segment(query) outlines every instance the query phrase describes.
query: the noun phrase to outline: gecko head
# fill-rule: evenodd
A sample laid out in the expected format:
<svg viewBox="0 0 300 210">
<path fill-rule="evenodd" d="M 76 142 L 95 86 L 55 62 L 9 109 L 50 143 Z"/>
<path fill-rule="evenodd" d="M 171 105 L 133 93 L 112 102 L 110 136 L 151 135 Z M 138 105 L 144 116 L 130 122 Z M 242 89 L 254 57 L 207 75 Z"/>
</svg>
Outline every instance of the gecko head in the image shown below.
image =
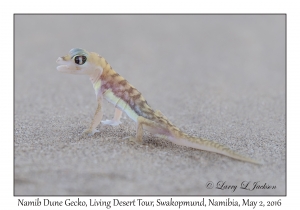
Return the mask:
<svg viewBox="0 0 300 210">
<path fill-rule="evenodd" d="M 91 58 L 90 60 L 91 55 L 89 52 L 83 49 L 77 48 L 72 48 L 67 55 L 58 58 L 56 62 L 60 65 L 56 67 L 59 72 L 71 74 L 90 75 L 94 73 L 97 68 L 98 67 L 94 64 L 93 63 Z"/>
</svg>

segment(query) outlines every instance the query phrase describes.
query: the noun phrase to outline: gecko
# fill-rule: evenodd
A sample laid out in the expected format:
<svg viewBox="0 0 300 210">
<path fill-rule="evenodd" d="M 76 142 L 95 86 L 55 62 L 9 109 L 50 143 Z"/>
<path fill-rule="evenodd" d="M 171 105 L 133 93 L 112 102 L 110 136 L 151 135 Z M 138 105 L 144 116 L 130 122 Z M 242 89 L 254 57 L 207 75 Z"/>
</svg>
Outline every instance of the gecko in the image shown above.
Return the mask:
<svg viewBox="0 0 300 210">
<path fill-rule="evenodd" d="M 56 62 L 59 66 L 57 66 L 57 70 L 63 73 L 81 75 L 88 75 L 96 93 L 97 107 L 93 118 L 89 127 L 83 131 L 83 135 L 91 136 L 100 131 L 95 128 L 101 123 L 107 125 L 116 126 L 121 124 L 120 118 L 124 111 L 136 124 L 136 135 L 129 137 L 129 140 L 138 143 L 143 143 L 143 129 L 155 135 L 168 140 L 175 144 L 220 154 L 239 160 L 256 164 L 261 164 L 260 162 L 241 155 L 225 146 L 213 141 L 188 135 L 180 130 L 180 129 L 170 122 L 161 111 L 152 109 L 146 100 L 140 92 L 124 78 L 115 71 L 105 58 L 94 52 L 89 52 L 80 48 L 72 48 L 67 55 L 58 58 Z M 103 113 L 102 108 L 102 104 L 103 98 L 115 106 L 114 119 L 102 121 Z"/>
</svg>

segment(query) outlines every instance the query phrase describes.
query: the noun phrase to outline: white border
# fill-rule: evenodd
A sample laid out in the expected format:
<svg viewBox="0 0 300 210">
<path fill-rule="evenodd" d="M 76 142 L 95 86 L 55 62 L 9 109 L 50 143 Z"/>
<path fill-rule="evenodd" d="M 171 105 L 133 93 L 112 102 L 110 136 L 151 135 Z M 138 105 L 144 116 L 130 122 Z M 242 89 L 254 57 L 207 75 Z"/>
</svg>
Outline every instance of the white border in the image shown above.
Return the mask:
<svg viewBox="0 0 300 210">
<path fill-rule="evenodd" d="M 288 69 L 287 74 L 287 102 L 288 100 L 287 115 L 288 123 L 287 144 L 288 148 L 287 197 L 249 197 L 253 200 L 275 200 L 282 199 L 283 206 L 287 207 L 298 206 L 298 198 L 297 194 L 298 190 L 299 165 L 297 160 L 299 152 L 299 126 L 297 122 L 299 118 L 299 104 L 297 96 L 299 96 L 299 58 L 300 54 L 299 37 L 299 25 L 300 19 L 296 1 L 257 1 L 223 0 L 201 1 L 165 1 L 159 0 L 143 1 L 125 0 L 127 1 L 115 0 L 105 1 L 99 0 L 93 1 L 63 0 L 52 0 L 47 3 L 30 0 L 24 1 L 19 0 L 11 2 L 5 1 L 1 3 L 1 74 L 1 99 L 2 97 L 1 115 L 2 119 L 1 124 L 2 137 L 1 154 L 1 198 L 0 207 L 17 207 L 17 199 L 22 197 L 13 197 L 13 100 L 13 14 L 16 13 L 287 13 L 287 65 Z M 176 197 L 176 199 L 186 200 L 188 197 Z M 232 197 L 235 199 L 242 199 L 242 197 Z M 223 199 L 226 197 L 215 197 L 218 199 Z M 157 197 L 149 197 L 154 200 Z M 64 199 L 61 196 L 57 199 Z M 108 199 L 111 197 L 104 197 Z M 59 209 L 65 209 L 65 207 Z"/>
</svg>

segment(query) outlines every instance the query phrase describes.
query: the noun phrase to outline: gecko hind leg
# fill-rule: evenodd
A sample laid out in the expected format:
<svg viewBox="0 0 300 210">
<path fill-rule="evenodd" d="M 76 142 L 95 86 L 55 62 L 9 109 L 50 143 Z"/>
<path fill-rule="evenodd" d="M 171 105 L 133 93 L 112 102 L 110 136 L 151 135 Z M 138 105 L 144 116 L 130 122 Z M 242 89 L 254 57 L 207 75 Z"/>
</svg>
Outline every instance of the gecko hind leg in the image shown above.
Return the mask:
<svg viewBox="0 0 300 210">
<path fill-rule="evenodd" d="M 162 127 L 162 126 L 155 122 L 145 118 L 141 116 L 139 116 L 137 120 L 137 125 L 136 136 L 132 136 L 128 137 L 130 141 L 141 144 L 143 141 L 143 129 L 144 129 L 154 134 L 163 134 L 167 133 L 165 131 L 166 129 Z"/>
</svg>

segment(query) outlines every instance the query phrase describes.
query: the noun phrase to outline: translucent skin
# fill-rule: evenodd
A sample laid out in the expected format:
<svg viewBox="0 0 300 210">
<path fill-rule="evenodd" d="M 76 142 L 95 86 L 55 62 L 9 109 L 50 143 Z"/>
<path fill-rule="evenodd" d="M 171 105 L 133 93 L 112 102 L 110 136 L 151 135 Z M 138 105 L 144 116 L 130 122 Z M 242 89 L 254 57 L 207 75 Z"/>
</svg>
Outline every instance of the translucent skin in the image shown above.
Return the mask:
<svg viewBox="0 0 300 210">
<path fill-rule="evenodd" d="M 136 137 L 129 137 L 130 140 L 141 144 L 144 129 L 152 133 L 160 136 L 176 144 L 217 153 L 236 159 L 257 164 L 261 164 L 259 162 L 243 156 L 235 152 L 224 146 L 212 141 L 187 135 L 174 125 L 158 110 L 155 111 L 150 107 L 145 99 L 140 92 L 125 79 L 113 70 L 112 68 L 104 58 L 95 53 L 77 48 L 73 48 L 68 54 L 57 59 L 58 66 L 57 69 L 59 72 L 71 74 L 88 75 L 94 87 L 98 105 L 97 106 L 94 117 L 88 129 L 87 129 L 82 133 L 89 135 L 99 132 L 96 128 L 100 122 L 104 124 L 114 126 L 119 125 L 122 112 L 125 112 L 131 119 L 137 123 Z M 102 102 L 103 98 L 113 104 L 116 108 L 114 118 L 110 120 L 101 121 L 103 114 L 102 111 Z M 76 56 L 85 56 L 85 58 L 80 60 L 80 64 L 76 64 L 75 60 Z M 84 63 L 82 61 L 86 59 Z"/>
</svg>

